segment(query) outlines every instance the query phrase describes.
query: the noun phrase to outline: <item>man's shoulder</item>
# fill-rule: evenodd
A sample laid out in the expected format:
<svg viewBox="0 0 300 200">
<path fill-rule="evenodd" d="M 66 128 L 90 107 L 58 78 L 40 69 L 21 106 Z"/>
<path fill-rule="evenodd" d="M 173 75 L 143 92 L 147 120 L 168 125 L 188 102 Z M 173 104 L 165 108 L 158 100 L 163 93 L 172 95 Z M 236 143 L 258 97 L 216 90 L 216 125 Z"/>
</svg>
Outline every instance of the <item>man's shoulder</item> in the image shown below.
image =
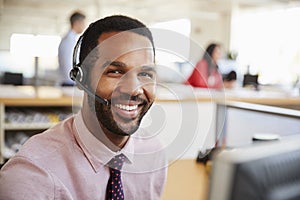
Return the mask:
<svg viewBox="0 0 300 200">
<path fill-rule="evenodd" d="M 0 199 L 54 199 L 54 193 L 55 188 L 54 185 L 54 181 L 50 174 L 42 168 L 34 164 L 30 159 L 21 156 L 17 156 L 10 159 L 3 167 L 0 172 Z"/>
<path fill-rule="evenodd" d="M 62 38 L 60 44 L 60 46 L 67 44 L 71 42 L 73 43 L 76 38 L 76 34 L 75 32 L 70 30 L 70 31 L 67 32 Z"/>
<path fill-rule="evenodd" d="M 63 153 L 68 150 L 68 148 L 74 144 L 74 138 L 72 132 L 73 117 L 71 117 L 64 121 L 63 121 L 43 132 L 33 136 L 24 144 L 20 150 L 17 155 L 28 158 L 34 161 L 45 160 L 49 157 L 50 158 L 54 156 L 58 156 L 59 154 Z"/>
</svg>

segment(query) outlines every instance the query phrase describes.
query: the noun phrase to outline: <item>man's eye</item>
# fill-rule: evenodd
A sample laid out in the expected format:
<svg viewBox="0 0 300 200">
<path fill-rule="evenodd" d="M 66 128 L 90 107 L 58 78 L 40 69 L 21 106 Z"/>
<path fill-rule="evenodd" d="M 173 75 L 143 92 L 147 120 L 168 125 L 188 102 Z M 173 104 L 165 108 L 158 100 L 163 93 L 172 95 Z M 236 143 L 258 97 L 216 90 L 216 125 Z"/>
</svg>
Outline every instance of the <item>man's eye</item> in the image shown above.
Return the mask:
<svg viewBox="0 0 300 200">
<path fill-rule="evenodd" d="M 142 77 L 147 77 L 153 79 L 154 77 L 155 76 L 151 73 L 147 72 L 140 72 L 138 75 Z"/>
<path fill-rule="evenodd" d="M 108 70 L 107 73 L 110 74 L 122 74 L 122 71 L 120 70 Z"/>
</svg>

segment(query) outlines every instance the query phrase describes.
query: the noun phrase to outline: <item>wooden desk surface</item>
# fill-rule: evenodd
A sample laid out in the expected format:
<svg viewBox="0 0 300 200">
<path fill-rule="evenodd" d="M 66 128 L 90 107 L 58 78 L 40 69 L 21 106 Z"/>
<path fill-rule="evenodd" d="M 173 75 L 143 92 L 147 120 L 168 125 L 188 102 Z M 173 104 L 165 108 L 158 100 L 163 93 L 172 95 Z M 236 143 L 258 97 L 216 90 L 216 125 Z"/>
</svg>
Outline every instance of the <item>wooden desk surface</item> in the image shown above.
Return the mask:
<svg viewBox="0 0 300 200">
<path fill-rule="evenodd" d="M 167 180 L 162 200 L 205 200 L 206 198 L 208 187 L 208 175 L 205 166 L 196 162 L 195 160 L 178 160 L 169 166 Z"/>
<path fill-rule="evenodd" d="M 204 89 L 195 88 L 192 94 L 185 92 L 186 88 L 181 85 L 178 90 L 175 85 L 170 88 L 176 90 L 175 95 L 166 89 L 158 91 L 156 102 L 184 102 L 195 101 L 202 102 L 225 101 L 244 102 L 269 105 L 300 105 L 300 96 L 289 96 L 276 94 L 265 91 L 250 91 L 244 90 L 234 91 L 225 91 L 226 96 L 221 92 L 216 92 L 212 97 L 212 93 L 208 90 Z M 37 87 L 29 86 L 22 86 L 0 85 L 0 103 L 3 103 L 7 105 L 49 105 L 53 106 L 58 105 L 71 105 L 75 99 L 77 106 L 83 100 L 79 97 L 74 98 L 73 87 L 62 87 L 41 86 Z"/>
<path fill-rule="evenodd" d="M 81 105 L 82 98 L 72 95 L 73 88 L 58 88 L 47 86 L 41 86 L 37 87 L 29 86 L 18 86 L 4 85 L 0 85 L 0 102 L 8 106 L 62 106 Z M 67 95 L 63 92 L 67 90 L 69 94 Z"/>
</svg>

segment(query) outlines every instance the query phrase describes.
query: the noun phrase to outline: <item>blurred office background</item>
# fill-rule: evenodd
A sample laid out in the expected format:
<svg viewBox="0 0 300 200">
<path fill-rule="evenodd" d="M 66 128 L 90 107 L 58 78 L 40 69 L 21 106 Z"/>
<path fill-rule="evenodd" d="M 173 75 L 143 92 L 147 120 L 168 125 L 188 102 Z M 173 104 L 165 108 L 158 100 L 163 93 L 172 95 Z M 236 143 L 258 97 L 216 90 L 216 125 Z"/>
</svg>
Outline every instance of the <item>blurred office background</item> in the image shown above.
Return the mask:
<svg viewBox="0 0 300 200">
<path fill-rule="evenodd" d="M 151 27 L 172 31 L 186 38 L 186 42 L 171 40 L 184 53 L 183 57 L 163 51 L 157 54 L 157 63 L 166 66 L 158 71 L 160 80 L 169 83 L 176 83 L 174 87 L 162 87 L 158 102 L 147 115 L 142 125 L 154 132 L 158 131 L 165 144 L 176 148 L 168 159 L 180 158 L 184 161 L 171 166 L 165 192 L 163 199 L 199 199 L 207 194 L 209 165 L 198 165 L 195 161 L 205 150 L 213 148 L 217 140 L 219 146 L 230 147 L 246 146 L 253 143 L 253 137 L 256 133 L 279 136 L 299 135 L 300 101 L 300 0 L 127 0 L 0 0 L 0 83 L 34 85 L 59 86 L 57 71 L 58 67 L 58 46 L 62 38 L 69 29 L 69 17 L 76 9 L 84 12 L 88 24 L 102 17 L 113 14 L 122 14 L 137 18 Z M 23 142 L 31 136 L 48 128 L 72 114 L 78 108 L 70 96 L 74 95 L 72 88 L 48 87 L 40 88 L 1 86 L 0 97 L 0 164 L 15 154 Z M 233 70 L 237 72 L 237 88 L 226 91 L 227 102 L 218 102 L 205 90 L 192 90 L 188 87 L 180 85 L 191 72 L 195 63 L 202 57 L 203 51 L 196 52 L 192 51 L 193 43 L 204 50 L 212 41 L 222 45 L 222 58 L 218 64 L 222 74 Z M 259 91 L 242 87 L 245 79 L 244 75 L 250 75 L 250 81 L 254 80 L 261 86 Z M 195 101 L 190 101 L 191 97 L 195 97 Z M 188 115 L 184 115 L 182 111 L 187 111 Z M 257 104 L 268 105 L 272 106 L 262 106 Z M 164 123 L 163 129 L 159 127 Z M 154 38 L 157 40 L 166 38 Z"/>
<path fill-rule="evenodd" d="M 73 11 L 78 9 L 86 14 L 88 23 L 105 16 L 113 14 L 125 14 L 140 19 L 149 26 L 171 30 L 184 35 L 203 48 L 213 41 L 222 44 L 223 58 L 219 64 L 220 70 L 225 73 L 233 69 L 238 72 L 238 78 L 240 85 L 242 75 L 247 73 L 258 75 L 260 84 L 294 87 L 299 80 L 300 70 L 300 29 L 298 25 L 300 17 L 300 0 L 294 0 L 175 0 L 171 1 L 163 0 L 73 0 L 54 0 L 50 1 L 42 0 L 0 0 L 0 71 L 2 78 L 5 72 L 22 74 L 24 78 L 24 84 L 33 84 L 35 79 L 39 85 L 56 85 L 56 71 L 58 67 L 57 54 L 57 48 L 62 37 L 67 31 L 69 27 L 68 18 Z M 158 60 L 172 69 L 173 73 L 160 73 L 162 81 L 180 83 L 191 71 L 193 66 L 189 64 L 185 60 L 175 58 L 164 61 L 164 55 Z M 198 59 L 202 57 L 203 52 L 199 52 Z M 193 64 L 198 60 L 197 59 L 189 61 Z M 178 76 L 181 72 L 183 76 Z"/>
</svg>

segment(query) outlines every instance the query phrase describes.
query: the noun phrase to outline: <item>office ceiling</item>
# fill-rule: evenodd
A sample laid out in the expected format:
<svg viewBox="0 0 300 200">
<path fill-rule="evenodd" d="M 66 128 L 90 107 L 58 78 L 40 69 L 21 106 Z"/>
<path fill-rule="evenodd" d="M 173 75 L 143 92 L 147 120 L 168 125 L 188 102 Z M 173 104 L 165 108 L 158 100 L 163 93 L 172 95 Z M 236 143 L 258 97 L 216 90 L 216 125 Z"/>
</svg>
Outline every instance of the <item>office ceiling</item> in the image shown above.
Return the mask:
<svg viewBox="0 0 300 200">
<path fill-rule="evenodd" d="M 173 1 L 165 0 L 49 0 L 0 0 L 0 9 L 21 7 L 42 8 L 48 7 L 49 8 L 64 8 L 72 6 L 75 6 L 79 8 L 89 6 L 93 6 L 100 7 L 101 10 L 110 9 L 114 8 L 118 10 L 120 9 L 125 10 L 134 10 L 138 13 L 140 11 L 136 9 L 142 9 L 143 11 L 147 11 L 151 12 L 157 9 L 166 9 L 165 12 L 177 12 L 181 9 L 190 8 L 194 9 L 201 8 L 206 11 L 224 11 L 229 10 L 233 7 L 231 6 L 249 7 L 274 6 L 275 5 L 287 6 L 296 4 L 300 5 L 300 0 L 171 0 Z M 167 8 L 172 8 L 176 6 L 176 10 L 167 10 Z"/>
<path fill-rule="evenodd" d="M 191 17 L 195 18 L 199 17 L 208 16 L 215 13 L 228 13 L 234 8 L 238 7 L 242 9 L 279 6 L 286 7 L 300 5 L 300 0 L 171 0 L 173 1 L 167 0 L 0 0 L 0 15 L 22 15 L 22 13 L 30 13 L 34 16 L 44 15 L 48 12 L 51 17 L 55 12 L 58 16 L 62 16 L 69 15 L 70 11 L 78 8 L 89 12 L 86 14 L 95 17 L 104 16 L 110 14 L 124 14 L 124 13 L 140 17 L 149 22 L 164 20 L 180 17 Z"/>
<path fill-rule="evenodd" d="M 49 34 L 63 34 L 68 29 L 69 25 L 68 18 L 73 11 L 78 9 L 83 11 L 87 17 L 87 21 L 91 22 L 101 17 L 113 14 L 123 14 L 137 18 L 149 25 L 156 23 L 177 19 L 189 18 L 194 27 L 194 37 L 201 35 L 202 38 L 208 38 L 212 37 L 217 39 L 226 43 L 226 38 L 228 38 L 226 34 L 215 35 L 208 34 L 199 24 L 206 24 L 210 22 L 214 22 L 215 27 L 221 25 L 220 29 L 222 29 L 228 32 L 226 24 L 229 22 L 230 15 L 232 10 L 247 9 L 282 7 L 289 7 L 300 6 L 300 0 L 170 0 L 79 0 L 0 0 L 0 29 L 1 33 L 0 42 L 0 49 L 9 49 L 11 33 Z M 199 42 L 205 42 L 204 40 L 198 38 Z M 215 34 L 220 32 L 214 31 Z"/>
</svg>

